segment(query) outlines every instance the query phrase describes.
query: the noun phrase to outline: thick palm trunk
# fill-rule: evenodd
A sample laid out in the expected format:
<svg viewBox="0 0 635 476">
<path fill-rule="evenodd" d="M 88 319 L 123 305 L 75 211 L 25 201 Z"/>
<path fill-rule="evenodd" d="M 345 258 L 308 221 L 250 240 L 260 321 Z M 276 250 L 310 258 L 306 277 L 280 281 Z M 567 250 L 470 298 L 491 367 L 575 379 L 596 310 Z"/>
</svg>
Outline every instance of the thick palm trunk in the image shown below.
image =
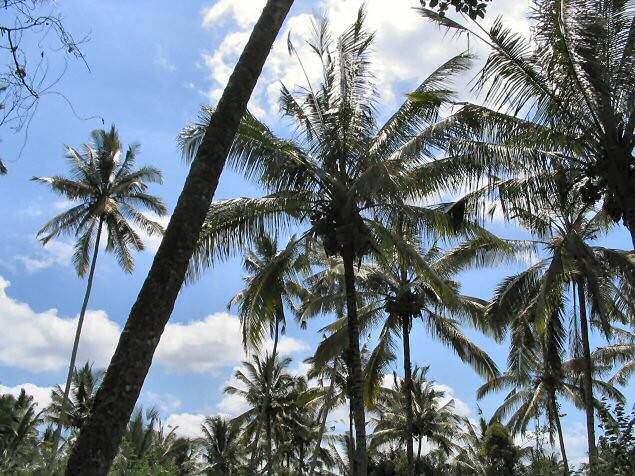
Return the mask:
<svg viewBox="0 0 635 476">
<path fill-rule="evenodd" d="M 584 366 L 583 371 L 583 380 L 582 384 L 583 388 L 587 428 L 588 449 L 589 455 L 589 465 L 593 468 L 596 462 L 597 456 L 597 451 L 595 439 L 595 430 L 592 383 L 592 364 L 589 338 L 585 291 L 584 284 L 580 278 L 576 282 L 578 294 L 580 319 L 581 333 L 582 338 Z"/>
<path fill-rule="evenodd" d="M 253 90 L 273 43 L 294 0 L 269 0 L 264 9 L 232 74 L 208 126 L 163 239 L 144 284 L 132 309 L 102 384 L 96 395 L 92 414 L 82 429 L 68 461 L 66 472 L 68 476 L 106 475 L 117 452 L 122 435 L 139 395 L 160 338 L 172 312 L 175 301 L 184 281 L 186 271 L 215 191 L 229 151 Z"/>
<path fill-rule="evenodd" d="M 561 454 L 563 460 L 564 470 L 564 475 L 568 476 L 570 473 L 564 440 L 558 408 L 555 396 L 553 393 L 550 398 L 550 404 L 552 409 L 553 415 L 556 425 L 556 429 L 558 433 L 559 442 Z"/>
<path fill-rule="evenodd" d="M 412 376 L 409 335 L 410 329 L 410 318 L 406 315 L 402 315 L 402 322 L 403 347 L 404 369 L 404 382 L 403 389 L 405 394 L 406 412 L 407 453 L 408 468 L 407 475 L 414 476 L 413 442 L 412 435 L 413 422 L 412 385 Z"/>
<path fill-rule="evenodd" d="M 361 359 L 359 344 L 359 336 L 360 332 L 357 311 L 357 299 L 356 294 L 352 244 L 347 244 L 344 248 L 343 256 L 345 280 L 347 313 L 349 356 L 350 403 L 355 425 L 355 453 L 354 476 L 367 476 L 367 460 L 364 404 Z"/>
<path fill-rule="evenodd" d="M 338 359 L 334 358 L 334 366 L 332 370 L 329 387 L 324 404 L 321 411 L 321 418 L 320 427 L 314 451 L 309 465 L 308 474 L 309 476 L 313 476 L 314 470 L 321 447 L 321 442 L 323 438 L 325 431 L 328 415 L 332 405 L 332 401 L 335 389 L 335 383 L 337 372 Z"/>
<path fill-rule="evenodd" d="M 95 268 L 98 255 L 100 240 L 104 221 L 100 218 L 97 230 L 97 234 L 90 266 L 86 289 L 78 320 L 68 371 L 61 407 L 61 413 L 53 440 L 53 448 L 57 451 L 63 425 L 65 420 L 73 374 L 75 369 L 79 343 L 84 320 L 92 288 Z"/>
</svg>

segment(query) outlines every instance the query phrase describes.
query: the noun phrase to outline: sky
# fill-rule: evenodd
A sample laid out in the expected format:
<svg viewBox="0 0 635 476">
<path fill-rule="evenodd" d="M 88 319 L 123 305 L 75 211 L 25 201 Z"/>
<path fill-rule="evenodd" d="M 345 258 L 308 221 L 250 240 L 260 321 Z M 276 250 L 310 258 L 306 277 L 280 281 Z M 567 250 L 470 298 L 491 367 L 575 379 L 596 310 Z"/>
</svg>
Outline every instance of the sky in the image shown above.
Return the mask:
<svg viewBox="0 0 635 476">
<path fill-rule="evenodd" d="M 44 248 L 35 237 L 38 229 L 52 217 L 70 205 L 29 178 L 66 173 L 64 144 L 77 147 L 89 140 L 90 130 L 116 124 L 124 144 L 139 142 L 142 148 L 137 163 L 156 166 L 163 171 L 165 184 L 151 188 L 173 210 L 187 171 L 176 145 L 177 132 L 196 117 L 201 106 L 216 103 L 265 1 L 261 0 L 173 1 L 64 0 L 57 3 L 68 29 L 78 37 L 88 33 L 90 40 L 83 47 L 90 70 L 80 63 L 72 63 L 56 88 L 70 100 L 72 108 L 58 95 L 44 96 L 27 128 L 16 134 L 0 130 L 0 153 L 11 173 L 0 179 L 0 321 L 0 391 L 14 393 L 23 387 L 45 406 L 53 386 L 63 383 L 85 284 L 71 266 L 72 238 L 55 239 Z M 142 391 L 139 404 L 158 407 L 164 419 L 185 435 L 194 436 L 205 415 L 237 415 L 246 408 L 240 399 L 222 394 L 243 359 L 239 321 L 227 304 L 241 288 L 243 273 L 239 257 L 220 264 L 181 291 Z M 475 41 L 447 34 L 415 14 L 415 0 L 367 0 L 368 27 L 377 32 L 372 61 L 380 96 L 379 115 L 385 120 L 428 73 L 453 56 L 468 48 L 480 58 L 471 72 L 456 80 L 461 99 L 478 99 L 469 85 L 487 51 Z M 286 42 L 289 33 L 312 81 L 320 70 L 309 54 L 305 41 L 313 15 L 327 14 L 336 34 L 354 20 L 360 0 L 296 0 L 267 62 L 250 103 L 250 110 L 282 136 L 292 134 L 289 123 L 280 117 L 277 102 L 281 82 L 290 87 L 306 84 L 299 63 L 288 54 Z M 146 250 L 136 255 L 136 268 L 130 275 L 121 271 L 113 257 L 101 252 L 77 361 L 91 360 L 96 368 L 105 368 L 159 244 L 157 238 L 149 238 Z M 448 351 L 415 327 L 411 341 L 414 362 L 430 366 L 429 377 L 442 384 L 463 414 L 477 419 L 479 406 L 489 416 L 503 399 L 503 393 L 477 403 L 474 393 L 483 380 Z M 304 331 L 291 324 L 280 344 L 280 352 L 293 358 L 292 371 L 300 374 L 307 370 L 301 363 L 321 339 L 318 329 L 329 320 L 321 319 Z M 529 34 L 528 0 L 496 0 L 488 11 L 489 22 L 501 14 L 509 27 L 523 34 Z M 520 266 L 464 273 L 463 292 L 487 299 L 502 278 Z M 581 461 L 585 450 L 584 414 L 569 408 L 563 424 L 571 461 Z M 259 195 L 259 189 L 230 170 L 224 170 L 215 199 Z M 504 368 L 506 355 L 504 347 L 470 331 L 470 336 Z M 629 241 L 623 229 L 618 229 L 603 241 L 613 248 L 629 248 Z M 524 237 L 521 231 L 496 221 L 490 228 L 506 238 Z M 337 410 L 332 419 L 343 418 L 346 412 Z"/>
</svg>

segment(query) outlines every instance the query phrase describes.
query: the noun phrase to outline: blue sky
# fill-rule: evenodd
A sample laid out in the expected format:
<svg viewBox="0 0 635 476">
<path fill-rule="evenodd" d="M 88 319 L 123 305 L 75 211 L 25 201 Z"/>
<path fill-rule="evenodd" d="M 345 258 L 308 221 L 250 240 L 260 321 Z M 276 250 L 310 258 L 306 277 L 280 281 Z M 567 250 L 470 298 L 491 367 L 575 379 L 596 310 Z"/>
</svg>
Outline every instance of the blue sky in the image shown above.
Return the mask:
<svg viewBox="0 0 635 476">
<path fill-rule="evenodd" d="M 151 164 L 163 170 L 165 183 L 152 189 L 172 210 L 187 172 L 174 141 L 179 130 L 197 115 L 201 104 L 215 103 L 263 3 L 259 0 L 232 0 L 175 2 L 162 0 L 129 2 L 69 0 L 59 3 L 67 28 L 79 36 L 89 32 L 91 38 L 84 48 L 91 72 L 78 63 L 72 64 L 57 89 L 68 97 L 80 117 L 101 116 L 105 125 L 116 124 L 124 143 L 141 142 L 140 164 Z M 10 175 L 0 178 L 0 230 L 0 324 L 0 384 L 14 390 L 25 384 L 44 402 L 51 386 L 63 382 L 76 317 L 84 291 L 84 282 L 76 277 L 70 264 L 71 240 L 62 238 L 42 248 L 34 234 L 47 220 L 68 205 L 40 185 L 29 181 L 30 176 L 66 173 L 63 144 L 78 146 L 87 140 L 92 129 L 102 127 L 101 119 L 80 120 L 58 96 L 44 97 L 26 133 L 2 132 L 1 154 L 10 169 Z M 142 393 L 141 404 L 157 406 L 169 423 L 180 426 L 182 433 L 193 434 L 203 415 L 240 412 L 242 402 L 223 396 L 222 389 L 243 357 L 237 320 L 225 306 L 241 286 L 242 270 L 238 258 L 216 266 L 197 283 L 182 290 Z M 438 65 L 466 47 L 466 40 L 453 38 L 427 24 L 410 9 L 419 2 L 407 0 L 371 0 L 367 2 L 370 28 L 376 29 L 375 64 L 383 118 L 395 109 L 405 94 Z M 148 250 L 136 255 L 136 270 L 130 276 L 122 272 L 111 257 L 101 253 L 79 356 L 105 368 L 120 331 L 148 270 L 157 242 L 150 240 Z M 290 31 L 303 59 L 308 51 L 302 40 L 307 31 L 311 13 L 328 12 L 336 33 L 353 20 L 359 0 L 297 0 L 255 92 L 250 108 L 281 134 L 290 134 L 288 124 L 279 117 L 276 101 L 281 79 L 289 86 L 304 83 L 297 61 L 287 56 L 285 35 Z M 477 410 L 474 394 L 481 381 L 467 366 L 416 328 L 411 339 L 415 362 L 432 367 L 429 375 L 450 390 L 464 412 L 475 418 Z M 320 339 L 317 322 L 304 332 L 291 325 L 280 347 L 294 359 L 293 370 L 303 371 L 299 364 Z M 513 268 L 466 273 L 463 277 L 464 293 L 488 298 L 498 281 Z M 525 34 L 528 30 L 526 1 L 497 0 L 489 16 L 504 15 L 510 26 Z M 259 190 L 227 169 L 223 174 L 215 198 L 257 195 Z M 582 413 L 570 410 L 564 424 L 574 459 L 583 456 Z M 473 337 L 504 367 L 506 349 L 474 333 Z M 629 247 L 628 235 L 620 228 L 605 241 L 613 247 Z M 506 237 L 522 236 L 521 232 L 495 223 L 492 228 Z M 480 402 L 487 415 L 499 404 L 502 395 Z M 474 98 L 465 84 L 477 70 L 457 83 L 463 98 Z M 313 78 L 319 65 L 307 62 L 309 76 Z M 472 42 L 473 51 L 483 56 L 484 50 Z"/>
</svg>

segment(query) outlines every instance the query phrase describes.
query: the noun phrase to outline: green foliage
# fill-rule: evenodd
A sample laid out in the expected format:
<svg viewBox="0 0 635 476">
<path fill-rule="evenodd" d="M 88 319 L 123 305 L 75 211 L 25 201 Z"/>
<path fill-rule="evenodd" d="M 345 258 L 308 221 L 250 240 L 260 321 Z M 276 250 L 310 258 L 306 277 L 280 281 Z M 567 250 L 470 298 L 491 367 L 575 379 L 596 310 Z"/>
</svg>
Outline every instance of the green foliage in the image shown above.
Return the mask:
<svg viewBox="0 0 635 476">
<path fill-rule="evenodd" d="M 485 432 L 481 449 L 479 454 L 486 462 L 486 476 L 513 476 L 518 474 L 518 468 L 520 460 L 520 451 L 515 445 L 509 431 L 500 423 L 496 421 L 490 424 Z"/>
<path fill-rule="evenodd" d="M 425 8 L 429 3 L 429 7 L 433 9 L 437 9 L 441 15 L 444 15 L 450 7 L 454 8 L 456 12 L 467 14 L 473 19 L 480 17 L 483 18 L 487 7 L 487 2 L 493 1 L 491 0 L 422 0 L 420 2 L 422 7 Z"/>
<path fill-rule="evenodd" d="M 600 427 L 603 431 L 598 447 L 599 453 L 598 471 L 602 474 L 614 474 L 618 476 L 623 476 L 635 474 L 635 407 L 630 414 L 626 412 L 623 403 L 617 402 L 612 411 L 606 410 L 600 413 L 601 422 Z"/>
</svg>

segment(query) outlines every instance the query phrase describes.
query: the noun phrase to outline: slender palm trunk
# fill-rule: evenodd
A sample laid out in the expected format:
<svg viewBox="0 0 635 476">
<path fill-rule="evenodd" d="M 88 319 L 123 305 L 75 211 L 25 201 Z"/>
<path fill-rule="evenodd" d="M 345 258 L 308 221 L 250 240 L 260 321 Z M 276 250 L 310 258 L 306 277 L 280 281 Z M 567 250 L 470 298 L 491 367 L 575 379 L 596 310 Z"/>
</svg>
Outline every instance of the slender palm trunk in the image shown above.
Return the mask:
<svg viewBox="0 0 635 476">
<path fill-rule="evenodd" d="M 134 408 L 165 326 L 169 319 L 182 284 L 201 229 L 213 197 L 230 148 L 260 73 L 275 39 L 294 0 L 268 0 L 239 59 L 207 128 L 160 246 L 144 284 L 132 309 L 102 384 L 95 397 L 92 414 L 83 426 L 69 459 L 66 470 L 66 476 L 106 475 L 116 454 L 126 425 Z"/>
<path fill-rule="evenodd" d="M 314 470 L 321 447 L 321 443 L 325 431 L 328 415 L 331 408 L 335 387 L 335 383 L 337 372 L 338 359 L 334 358 L 334 366 L 332 370 L 329 387 L 324 404 L 321 410 L 321 420 L 320 427 L 314 451 L 309 465 L 308 474 L 309 476 L 313 476 Z"/>
<path fill-rule="evenodd" d="M 266 469 L 267 475 L 272 475 L 272 440 L 271 421 L 271 417 L 268 411 L 266 416 L 267 450 L 267 456 Z"/>
<path fill-rule="evenodd" d="M 53 440 L 54 455 L 57 450 L 63 425 L 65 422 L 72 379 L 75 369 L 79 343 L 84 320 L 92 288 L 94 273 L 96 266 L 103 223 L 103 219 L 100 218 L 97 230 L 97 234 L 95 243 L 84 297 L 78 320 L 66 381 L 61 408 L 61 413 Z"/>
<path fill-rule="evenodd" d="M 586 418 L 589 459 L 589 465 L 593 468 L 596 462 L 597 456 L 597 451 L 595 439 L 595 431 L 592 380 L 592 364 L 590 347 L 588 329 L 586 302 L 584 284 L 581 279 L 576 279 L 576 285 L 578 293 L 581 333 L 582 338 L 584 366 L 583 371 L 583 387 Z"/>
<path fill-rule="evenodd" d="M 405 394 L 406 412 L 407 453 L 408 469 L 407 474 L 410 476 L 414 475 L 413 442 L 412 436 L 413 422 L 412 385 L 412 376 L 409 333 L 410 331 L 410 321 L 409 316 L 403 314 L 402 319 L 403 351 L 404 365 L 404 381 L 403 390 Z"/>
<path fill-rule="evenodd" d="M 418 461 L 421 457 L 422 443 L 422 436 L 419 436 L 418 440 L 418 444 L 417 459 Z"/>
<path fill-rule="evenodd" d="M 352 242 L 344 246 L 342 257 L 344 265 L 346 296 L 348 333 L 349 355 L 350 402 L 355 424 L 355 459 L 354 476 L 367 476 L 367 459 L 364 404 L 361 359 L 359 344 L 359 337 L 360 331 L 357 310 L 357 298 L 355 286 L 354 260 Z"/>
<path fill-rule="evenodd" d="M 556 429 L 558 433 L 559 442 L 561 454 L 563 460 L 564 468 L 564 476 L 568 476 L 570 472 L 568 462 L 564 440 L 558 408 L 556 400 L 555 394 L 552 394 L 550 398 L 550 404 L 553 415 L 556 425 Z"/>
</svg>

